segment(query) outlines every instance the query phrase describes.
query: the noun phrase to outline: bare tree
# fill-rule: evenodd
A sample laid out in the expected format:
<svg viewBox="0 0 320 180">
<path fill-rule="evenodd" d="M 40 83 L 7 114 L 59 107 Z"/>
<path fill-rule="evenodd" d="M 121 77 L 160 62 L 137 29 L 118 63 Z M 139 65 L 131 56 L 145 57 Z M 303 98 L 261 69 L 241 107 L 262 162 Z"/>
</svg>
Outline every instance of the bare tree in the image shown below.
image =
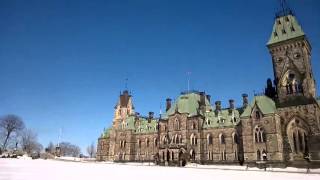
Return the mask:
<svg viewBox="0 0 320 180">
<path fill-rule="evenodd" d="M 95 157 L 96 153 L 95 143 L 94 145 L 93 141 L 90 146 L 87 147 L 87 152 L 90 157 L 91 158 Z"/>
<path fill-rule="evenodd" d="M 24 123 L 21 119 L 21 118 L 15 115 L 10 114 L 0 118 L 0 132 L 4 135 L 4 139 L 2 145 L 3 149 L 6 150 L 8 143 L 11 137 L 18 134 L 18 133 L 25 128 Z"/>
<path fill-rule="evenodd" d="M 42 150 L 42 146 L 39 142 L 38 144 L 37 135 L 34 131 L 33 131 L 30 129 L 25 129 L 21 134 L 21 143 L 23 151 L 30 155 L 33 153 L 40 153 L 40 151 Z"/>
<path fill-rule="evenodd" d="M 79 156 L 80 152 L 80 148 L 76 145 L 74 145 L 68 142 L 61 142 L 59 146 L 60 146 L 60 155 L 63 156 L 70 156 L 75 157 Z"/>
<path fill-rule="evenodd" d="M 55 152 L 55 147 L 53 143 L 51 141 L 46 148 L 46 152 L 52 154 L 56 153 Z"/>
</svg>

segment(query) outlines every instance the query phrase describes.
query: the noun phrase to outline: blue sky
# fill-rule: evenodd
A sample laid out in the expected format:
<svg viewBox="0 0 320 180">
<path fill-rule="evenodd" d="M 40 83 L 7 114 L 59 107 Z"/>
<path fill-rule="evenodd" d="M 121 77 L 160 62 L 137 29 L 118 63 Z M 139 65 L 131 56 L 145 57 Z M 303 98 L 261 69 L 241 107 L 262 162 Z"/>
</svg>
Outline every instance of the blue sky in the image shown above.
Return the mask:
<svg viewBox="0 0 320 180">
<path fill-rule="evenodd" d="M 253 0 L 195 1 L 150 0 L 78 1 L 40 0 L 36 1 L 0 0 L 0 105 L 0 115 L 12 113 L 21 116 L 28 127 L 34 129 L 38 134 L 40 142 L 45 146 L 51 141 L 58 142 L 59 128 L 63 128 L 62 140 L 78 144 L 85 152 L 85 147 L 98 138 L 104 128 L 112 124 L 113 110 L 120 92 L 125 86 L 125 78 L 129 79 L 128 86 L 133 95 L 136 111 L 146 115 L 148 111 L 159 112 L 160 105 L 164 106 L 166 97 L 175 98 L 182 91 L 187 89 L 187 79 L 186 72 L 191 72 L 191 88 L 206 92 L 212 96 L 212 101 L 221 100 L 225 106 L 230 98 L 235 99 L 237 104 L 241 104 L 241 93 L 248 93 L 251 98 L 254 92 L 261 92 L 265 85 L 266 79 L 273 76 L 271 60 L 266 44 L 272 29 L 275 13 L 279 8 L 278 0 L 257 1 Z M 320 81 L 320 0 L 289 0 L 290 5 L 307 35 L 313 48 L 312 63 L 316 80 Z"/>
</svg>

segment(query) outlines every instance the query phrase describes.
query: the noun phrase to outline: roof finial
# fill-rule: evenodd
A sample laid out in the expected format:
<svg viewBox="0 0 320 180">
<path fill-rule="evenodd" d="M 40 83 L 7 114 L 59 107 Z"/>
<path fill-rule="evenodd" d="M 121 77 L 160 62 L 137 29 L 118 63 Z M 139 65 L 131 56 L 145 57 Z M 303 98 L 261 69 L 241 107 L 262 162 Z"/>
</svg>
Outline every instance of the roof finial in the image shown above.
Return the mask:
<svg viewBox="0 0 320 180">
<path fill-rule="evenodd" d="M 285 0 L 279 0 L 281 8 L 281 9 L 276 15 L 277 17 L 284 16 L 289 15 L 287 14 L 292 14 L 292 11 L 288 5 L 287 1 Z"/>
<path fill-rule="evenodd" d="M 189 93 L 190 89 L 190 77 L 191 73 L 189 70 L 187 73 L 187 88 L 188 88 L 187 90 Z"/>
<path fill-rule="evenodd" d="M 126 78 L 125 81 L 125 90 L 129 89 L 128 88 L 128 78 Z"/>
</svg>

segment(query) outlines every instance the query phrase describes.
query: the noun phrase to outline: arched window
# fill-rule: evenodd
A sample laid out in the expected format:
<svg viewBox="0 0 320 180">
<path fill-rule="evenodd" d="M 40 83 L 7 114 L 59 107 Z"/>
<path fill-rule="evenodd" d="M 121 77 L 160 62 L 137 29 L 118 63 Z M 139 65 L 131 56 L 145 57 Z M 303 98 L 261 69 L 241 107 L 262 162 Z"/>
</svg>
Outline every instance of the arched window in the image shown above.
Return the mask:
<svg viewBox="0 0 320 180">
<path fill-rule="evenodd" d="M 191 134 L 190 139 L 190 144 L 192 145 L 196 145 L 197 143 L 197 139 L 195 135 L 193 134 Z"/>
<path fill-rule="evenodd" d="M 163 144 L 166 145 L 168 142 L 167 136 L 165 134 L 162 139 Z"/>
<path fill-rule="evenodd" d="M 157 146 L 158 145 L 158 141 L 157 138 L 154 138 L 154 146 Z"/>
<path fill-rule="evenodd" d="M 211 135 L 209 133 L 207 136 L 207 143 L 208 145 L 212 145 L 213 144 L 213 140 Z"/>
<path fill-rule="evenodd" d="M 162 156 L 164 162 L 165 160 L 165 152 L 163 150 Z"/>
<path fill-rule="evenodd" d="M 255 134 L 255 142 L 257 143 L 261 143 L 265 142 L 265 136 L 264 132 L 262 128 L 258 126 L 256 126 L 254 134 Z"/>
<path fill-rule="evenodd" d="M 256 110 L 255 113 L 255 117 L 258 121 L 261 117 L 260 111 Z"/>
<path fill-rule="evenodd" d="M 138 148 L 141 148 L 141 142 L 138 138 L 138 142 L 137 140 L 138 144 Z"/>
<path fill-rule="evenodd" d="M 261 154 L 260 150 L 257 150 L 257 160 L 260 161 L 261 159 Z"/>
<path fill-rule="evenodd" d="M 297 153 L 306 154 L 306 156 L 309 152 L 308 143 L 308 138 L 307 131 L 308 125 L 301 120 L 296 119 L 292 119 L 288 124 L 287 129 L 287 134 L 291 148 L 293 153 Z"/>
<path fill-rule="evenodd" d="M 172 150 L 171 155 L 172 162 L 174 159 L 174 152 Z"/>
<path fill-rule="evenodd" d="M 196 122 L 193 122 L 192 125 L 192 129 L 196 129 L 197 127 L 196 126 Z"/>
<path fill-rule="evenodd" d="M 180 128 L 180 123 L 178 119 L 176 117 L 175 122 L 175 126 L 174 124 L 175 130 L 179 130 Z"/>
<path fill-rule="evenodd" d="M 220 144 L 225 144 L 225 138 L 223 134 L 220 134 L 219 136 Z"/>
<path fill-rule="evenodd" d="M 149 147 L 149 140 L 150 139 L 146 138 L 145 143 L 146 143 L 146 147 Z"/>
<path fill-rule="evenodd" d="M 239 140 L 238 142 L 238 137 L 237 133 L 233 133 L 232 135 L 233 139 L 233 143 L 236 144 L 238 144 Z"/>
</svg>

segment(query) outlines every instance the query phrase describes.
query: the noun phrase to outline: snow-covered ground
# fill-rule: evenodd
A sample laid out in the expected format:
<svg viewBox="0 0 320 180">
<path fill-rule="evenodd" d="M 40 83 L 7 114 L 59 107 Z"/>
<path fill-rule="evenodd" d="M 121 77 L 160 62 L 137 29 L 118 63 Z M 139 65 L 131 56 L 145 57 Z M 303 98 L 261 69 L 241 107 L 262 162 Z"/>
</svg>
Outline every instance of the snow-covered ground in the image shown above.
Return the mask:
<svg viewBox="0 0 320 180">
<path fill-rule="evenodd" d="M 168 179 L 178 178 L 183 180 L 194 179 L 202 180 L 207 179 L 217 179 L 221 180 L 230 179 L 243 179 L 248 180 L 252 179 L 257 180 L 281 180 L 285 179 L 296 180 L 303 180 L 320 179 L 320 174 L 293 173 L 297 169 L 289 169 L 291 172 L 285 172 L 271 171 L 271 169 L 265 172 L 263 170 L 255 169 L 250 169 L 247 172 L 244 167 L 234 166 L 225 167 L 217 166 L 200 166 L 194 167 L 192 164 L 185 168 L 171 167 L 160 167 L 147 164 L 141 165 L 128 163 L 124 165 L 123 164 L 107 163 L 96 163 L 74 162 L 51 160 L 11 159 L 0 159 L 0 180 L 87 180 L 102 180 L 111 179 L 118 180 L 122 179 L 133 180 Z"/>
</svg>

